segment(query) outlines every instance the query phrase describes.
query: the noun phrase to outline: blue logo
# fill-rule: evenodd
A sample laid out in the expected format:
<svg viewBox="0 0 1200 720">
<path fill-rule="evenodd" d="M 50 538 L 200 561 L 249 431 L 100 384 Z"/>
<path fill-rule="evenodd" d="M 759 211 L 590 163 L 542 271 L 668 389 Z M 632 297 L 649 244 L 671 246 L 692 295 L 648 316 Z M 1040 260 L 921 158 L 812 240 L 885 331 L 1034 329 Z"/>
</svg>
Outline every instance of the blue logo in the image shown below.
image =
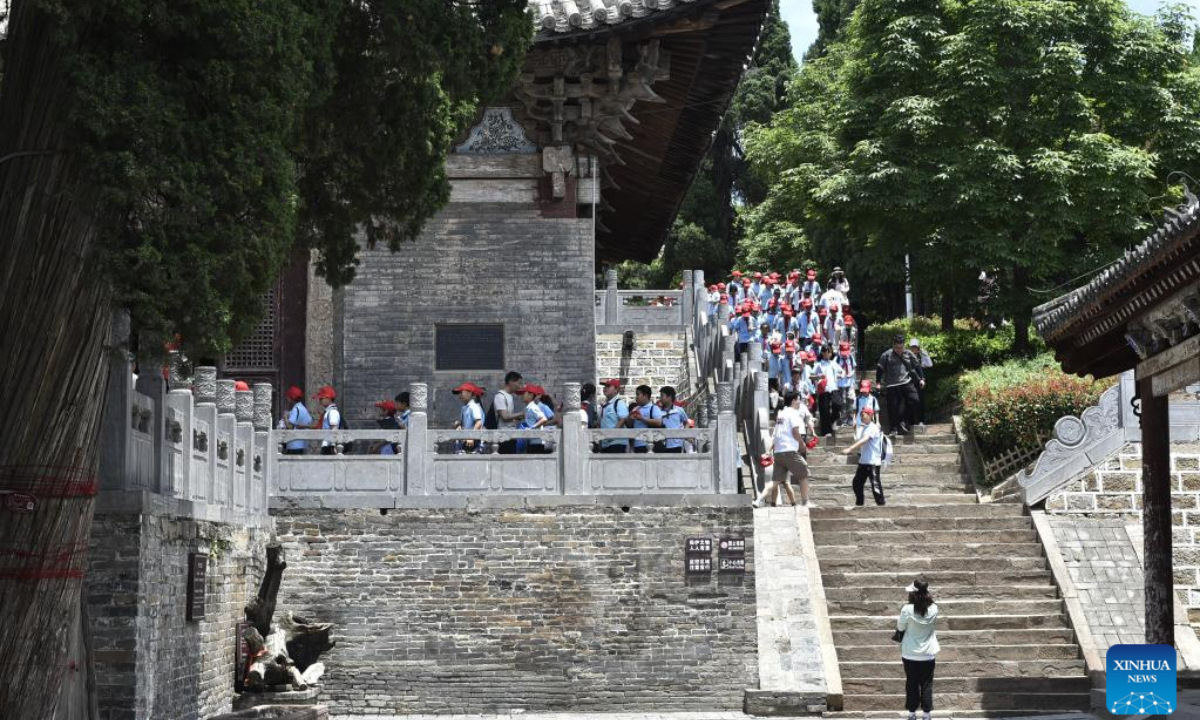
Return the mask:
<svg viewBox="0 0 1200 720">
<path fill-rule="evenodd" d="M 1176 688 L 1176 650 L 1170 645 L 1121 644 L 1111 646 L 1108 651 L 1106 665 L 1106 699 L 1109 711 L 1115 715 L 1164 715 L 1173 713 L 1177 705 Z"/>
</svg>

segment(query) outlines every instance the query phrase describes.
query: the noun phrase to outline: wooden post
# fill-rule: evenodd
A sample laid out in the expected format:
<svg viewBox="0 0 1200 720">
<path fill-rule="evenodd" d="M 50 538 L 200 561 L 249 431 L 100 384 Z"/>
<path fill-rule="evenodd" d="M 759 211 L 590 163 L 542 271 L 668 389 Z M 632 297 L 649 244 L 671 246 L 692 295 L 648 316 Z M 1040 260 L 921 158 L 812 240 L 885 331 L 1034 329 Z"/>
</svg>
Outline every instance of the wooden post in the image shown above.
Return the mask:
<svg viewBox="0 0 1200 720">
<path fill-rule="evenodd" d="M 1155 397 L 1150 377 L 1138 379 L 1138 391 L 1141 409 L 1143 496 L 1145 606 L 1146 643 L 1174 645 L 1171 492 L 1168 397 Z"/>
</svg>

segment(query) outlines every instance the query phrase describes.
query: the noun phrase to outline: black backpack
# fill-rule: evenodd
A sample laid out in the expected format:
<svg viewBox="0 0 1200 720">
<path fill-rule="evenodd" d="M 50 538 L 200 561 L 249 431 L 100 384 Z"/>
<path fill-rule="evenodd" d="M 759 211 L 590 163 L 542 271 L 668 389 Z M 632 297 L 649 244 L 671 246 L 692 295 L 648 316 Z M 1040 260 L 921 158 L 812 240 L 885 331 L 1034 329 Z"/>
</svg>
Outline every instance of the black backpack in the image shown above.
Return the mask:
<svg viewBox="0 0 1200 720">
<path fill-rule="evenodd" d="M 485 414 L 483 429 L 494 430 L 499 429 L 499 422 L 498 413 L 496 412 L 494 398 Z"/>
</svg>

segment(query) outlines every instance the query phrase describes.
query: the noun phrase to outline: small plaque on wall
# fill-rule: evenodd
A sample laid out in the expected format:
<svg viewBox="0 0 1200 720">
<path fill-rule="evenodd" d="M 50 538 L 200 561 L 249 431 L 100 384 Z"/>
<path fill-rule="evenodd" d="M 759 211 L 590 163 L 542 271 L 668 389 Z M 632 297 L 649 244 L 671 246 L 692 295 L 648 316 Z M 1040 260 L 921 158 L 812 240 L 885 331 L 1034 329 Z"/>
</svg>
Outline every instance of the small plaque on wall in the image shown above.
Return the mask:
<svg viewBox="0 0 1200 720">
<path fill-rule="evenodd" d="M 186 601 L 186 620 L 191 621 L 203 620 L 206 616 L 206 585 L 207 567 L 209 555 L 201 553 L 188 553 L 188 575 Z"/>
</svg>

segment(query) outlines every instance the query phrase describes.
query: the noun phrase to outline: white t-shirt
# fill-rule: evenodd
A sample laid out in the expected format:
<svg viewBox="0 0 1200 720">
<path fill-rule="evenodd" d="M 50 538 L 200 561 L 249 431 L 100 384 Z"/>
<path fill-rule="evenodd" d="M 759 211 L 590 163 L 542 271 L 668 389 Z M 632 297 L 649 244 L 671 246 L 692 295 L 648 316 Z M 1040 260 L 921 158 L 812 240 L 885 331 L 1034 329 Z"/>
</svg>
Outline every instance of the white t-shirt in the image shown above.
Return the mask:
<svg viewBox="0 0 1200 720">
<path fill-rule="evenodd" d="M 808 429 L 810 414 L 807 408 L 802 407 L 798 410 L 788 406 L 779 412 L 776 420 L 774 438 L 774 453 L 795 452 L 800 451 L 800 442 L 793 436 L 793 429 L 798 429 L 802 435 Z"/>
<path fill-rule="evenodd" d="M 505 428 L 516 429 L 522 420 L 518 419 L 510 420 L 504 418 L 502 413 L 513 414 L 515 411 L 515 399 L 513 395 L 504 390 L 500 390 L 494 395 L 492 409 L 496 415 L 497 425 L 500 428 Z"/>
</svg>

